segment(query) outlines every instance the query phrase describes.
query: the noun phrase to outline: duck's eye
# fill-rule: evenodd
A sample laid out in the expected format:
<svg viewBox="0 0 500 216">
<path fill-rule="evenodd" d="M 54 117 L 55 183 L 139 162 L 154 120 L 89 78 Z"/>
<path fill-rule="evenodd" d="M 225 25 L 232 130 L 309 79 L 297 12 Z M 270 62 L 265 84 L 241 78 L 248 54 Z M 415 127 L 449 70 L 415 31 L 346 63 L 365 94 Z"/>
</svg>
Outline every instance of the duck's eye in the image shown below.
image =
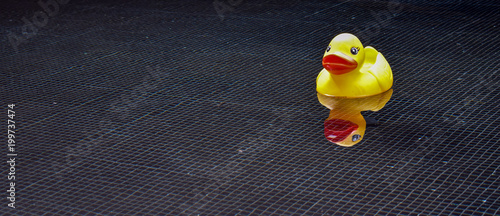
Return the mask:
<svg viewBox="0 0 500 216">
<path fill-rule="evenodd" d="M 354 142 L 360 139 L 361 137 L 361 135 L 357 134 L 356 134 L 352 136 L 352 141 Z"/>
<path fill-rule="evenodd" d="M 328 46 L 326 50 L 326 52 L 329 52 L 331 48 L 331 46 Z"/>
<path fill-rule="evenodd" d="M 358 49 L 354 47 L 352 47 L 351 50 L 350 50 L 353 55 L 359 54 L 358 53 Z"/>
</svg>

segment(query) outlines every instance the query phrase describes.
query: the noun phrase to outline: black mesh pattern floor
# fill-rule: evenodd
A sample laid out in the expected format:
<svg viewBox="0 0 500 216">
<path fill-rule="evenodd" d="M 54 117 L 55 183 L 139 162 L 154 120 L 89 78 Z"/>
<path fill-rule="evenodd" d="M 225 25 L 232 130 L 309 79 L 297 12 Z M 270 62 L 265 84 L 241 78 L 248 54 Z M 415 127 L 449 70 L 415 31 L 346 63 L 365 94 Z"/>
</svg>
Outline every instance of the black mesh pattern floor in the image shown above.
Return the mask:
<svg viewBox="0 0 500 216">
<path fill-rule="evenodd" d="M 10 201 L 4 197 L 2 215 L 499 215 L 499 99 L 499 6 L 493 1 L 391 1 L 354 0 L 350 1 L 162 1 L 124 2 L 60 1 L 45 11 L 35 2 L 12 2 L 2 9 L 1 79 L 4 132 L 7 127 L 7 104 L 15 104 L 16 150 L 15 209 L 8 207 Z M 328 142 L 323 135 L 323 123 L 330 111 L 319 103 L 316 96 L 315 79 L 322 67 L 321 58 L 328 42 L 342 31 L 356 34 L 364 44 L 376 47 L 390 62 L 394 76 L 393 97 L 382 110 L 365 114 L 380 120 L 381 126 L 368 128 L 362 143 L 346 148 Z M 8 163 L 3 163 L 3 197 L 9 196 Z M 3 159 L 8 160 L 7 144 L 3 144 Z"/>
</svg>

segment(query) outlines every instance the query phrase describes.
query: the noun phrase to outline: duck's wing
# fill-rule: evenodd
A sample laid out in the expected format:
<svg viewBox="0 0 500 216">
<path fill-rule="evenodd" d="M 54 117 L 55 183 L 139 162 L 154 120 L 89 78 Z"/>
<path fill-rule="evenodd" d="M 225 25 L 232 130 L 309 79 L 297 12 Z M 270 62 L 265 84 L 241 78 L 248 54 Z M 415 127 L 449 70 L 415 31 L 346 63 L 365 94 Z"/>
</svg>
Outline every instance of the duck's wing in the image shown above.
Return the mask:
<svg viewBox="0 0 500 216">
<path fill-rule="evenodd" d="M 365 54 L 365 63 L 364 63 L 367 67 L 371 67 L 375 63 L 377 59 L 378 51 L 374 48 L 370 46 L 366 46 L 364 50 Z"/>
<path fill-rule="evenodd" d="M 393 81 L 392 71 L 387 61 L 382 54 L 378 52 L 375 48 L 368 46 L 365 49 L 365 65 L 363 65 L 363 69 L 377 78 L 379 85 L 384 92 L 392 87 Z"/>
</svg>

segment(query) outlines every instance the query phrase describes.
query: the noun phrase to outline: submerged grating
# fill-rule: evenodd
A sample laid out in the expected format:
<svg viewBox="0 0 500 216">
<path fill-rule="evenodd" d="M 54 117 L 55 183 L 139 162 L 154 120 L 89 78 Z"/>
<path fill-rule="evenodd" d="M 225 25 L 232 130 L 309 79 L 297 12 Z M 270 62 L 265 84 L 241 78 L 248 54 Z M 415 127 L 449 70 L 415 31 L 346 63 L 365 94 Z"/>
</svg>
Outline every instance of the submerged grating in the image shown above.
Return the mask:
<svg viewBox="0 0 500 216">
<path fill-rule="evenodd" d="M 8 34 L 22 35 L 23 16 L 29 18 L 42 9 L 36 4 L 13 2 L 1 21 L 2 37 L 0 55 L 3 78 L 1 82 L 3 107 L 15 103 L 17 152 L 16 175 L 16 208 L 3 210 L 6 215 L 337 215 L 499 215 L 498 181 L 499 153 L 499 83 L 498 36 L 499 4 L 493 2 L 445 1 L 429 2 L 399 1 L 398 10 L 389 7 L 390 1 L 282 1 L 230 2 L 212 1 L 154 1 L 121 3 L 85 1 L 61 4 L 58 13 L 48 17 L 47 23 L 14 50 Z M 328 109 L 321 106 L 316 97 L 315 79 L 321 68 L 321 55 L 331 38 L 342 31 L 357 34 L 363 43 L 377 48 L 390 61 L 394 76 L 394 94 L 383 110 L 365 114 L 380 120 L 381 126 L 368 128 L 362 143 L 346 149 L 328 142 L 323 135 L 323 121 L 328 117 Z M 232 8 L 218 13 L 213 2 Z M 10 183 L 4 178 L 4 189 Z"/>
</svg>

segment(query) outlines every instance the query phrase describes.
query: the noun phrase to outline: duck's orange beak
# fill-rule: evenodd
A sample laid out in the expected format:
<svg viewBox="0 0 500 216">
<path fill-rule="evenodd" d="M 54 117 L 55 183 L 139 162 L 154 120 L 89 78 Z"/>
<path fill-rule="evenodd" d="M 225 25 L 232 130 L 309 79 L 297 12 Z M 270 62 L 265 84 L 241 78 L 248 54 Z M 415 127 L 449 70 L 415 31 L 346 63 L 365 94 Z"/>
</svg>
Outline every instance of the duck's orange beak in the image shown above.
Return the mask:
<svg viewBox="0 0 500 216">
<path fill-rule="evenodd" d="M 358 64 L 353 58 L 344 54 L 339 52 L 335 52 L 335 53 L 327 55 L 323 58 L 322 63 L 324 68 L 331 73 L 335 75 L 339 75 L 347 73 L 357 68 Z"/>
</svg>

